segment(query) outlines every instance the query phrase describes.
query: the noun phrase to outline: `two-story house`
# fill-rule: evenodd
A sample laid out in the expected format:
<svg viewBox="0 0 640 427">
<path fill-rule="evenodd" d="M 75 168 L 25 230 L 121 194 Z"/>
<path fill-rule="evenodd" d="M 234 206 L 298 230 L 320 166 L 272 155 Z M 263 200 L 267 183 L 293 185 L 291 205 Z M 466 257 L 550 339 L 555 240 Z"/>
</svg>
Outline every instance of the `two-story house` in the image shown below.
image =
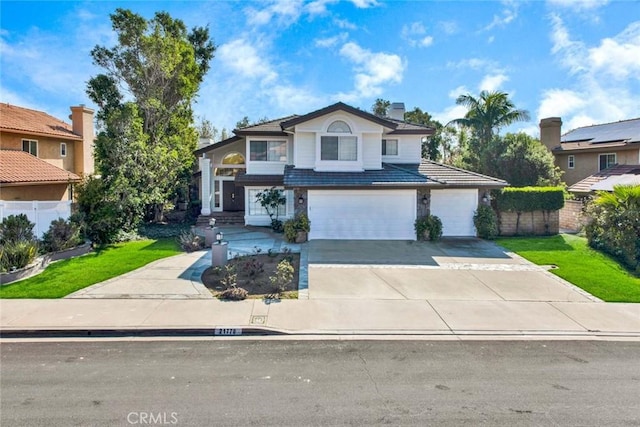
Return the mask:
<svg viewBox="0 0 640 427">
<path fill-rule="evenodd" d="M 90 174 L 94 173 L 93 148 L 94 133 L 93 122 L 93 110 L 80 106 L 71 107 L 71 125 L 44 112 L 2 103 L 0 109 L 0 200 L 9 201 L 53 201 L 70 200 L 72 196 L 72 184 L 79 181 L 81 174 Z"/>
<path fill-rule="evenodd" d="M 570 131 L 562 135 L 561 131 L 562 121 L 558 116 L 540 120 L 540 135 L 541 141 L 554 155 L 556 165 L 564 172 L 563 179 L 567 185 L 571 186 L 592 175 L 597 174 L 615 165 L 640 165 L 640 118 L 633 119 L 610 123 L 581 127 Z"/>
<path fill-rule="evenodd" d="M 200 186 L 203 215 L 226 211 L 244 211 L 244 224 L 249 225 L 267 225 L 271 222 L 265 210 L 256 199 L 257 192 L 273 187 L 283 189 L 287 200 L 279 213 L 282 219 L 290 218 L 299 213 L 307 213 L 311 222 L 310 239 L 378 239 L 415 240 L 414 222 L 417 218 L 430 213 L 442 218 L 444 236 L 474 236 L 473 215 L 479 203 L 488 202 L 488 190 L 507 186 L 505 181 L 421 159 L 421 147 L 423 140 L 433 134 L 433 128 L 404 122 L 404 105 L 394 105 L 395 117 L 379 117 L 340 102 L 307 114 L 291 116 L 236 130 L 233 137 L 196 151 L 200 167 Z"/>
</svg>

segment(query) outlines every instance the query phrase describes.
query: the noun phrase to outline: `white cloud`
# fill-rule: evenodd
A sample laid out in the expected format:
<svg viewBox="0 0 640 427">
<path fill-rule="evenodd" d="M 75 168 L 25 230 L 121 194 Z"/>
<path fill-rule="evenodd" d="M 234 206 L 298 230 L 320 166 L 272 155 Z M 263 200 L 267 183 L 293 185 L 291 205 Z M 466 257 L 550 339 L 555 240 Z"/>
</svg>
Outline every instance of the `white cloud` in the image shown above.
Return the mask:
<svg viewBox="0 0 640 427">
<path fill-rule="evenodd" d="M 365 8 L 375 7 L 379 5 L 379 2 L 376 0 L 351 0 L 355 7 L 364 9 Z"/>
<path fill-rule="evenodd" d="M 346 41 L 348 37 L 348 33 L 342 33 L 332 37 L 317 39 L 314 42 L 315 46 L 327 48 L 332 47 L 338 44 Z"/>
<path fill-rule="evenodd" d="M 455 119 L 464 117 L 467 112 L 467 108 L 463 106 L 459 105 L 453 105 L 440 112 L 436 112 L 432 114 L 433 118 L 438 121 L 444 125 Z"/>
<path fill-rule="evenodd" d="M 358 28 L 356 25 L 345 19 L 333 18 L 333 22 L 338 28 L 343 29 L 354 30 Z"/>
<path fill-rule="evenodd" d="M 487 31 L 497 27 L 504 27 L 511 23 L 518 15 L 518 3 L 514 1 L 503 1 L 504 8 L 500 14 L 495 14 L 491 23 L 484 27 L 484 30 Z"/>
<path fill-rule="evenodd" d="M 309 15 L 322 15 L 327 13 L 327 5 L 332 4 L 337 2 L 339 0 L 315 0 L 305 5 L 305 8 Z"/>
<path fill-rule="evenodd" d="M 423 47 L 427 47 L 432 45 L 434 40 L 432 36 L 426 36 L 420 40 L 419 45 Z"/>
<path fill-rule="evenodd" d="M 459 28 L 458 24 L 454 21 L 440 21 L 437 25 L 444 33 L 448 35 L 452 35 L 458 32 Z"/>
<path fill-rule="evenodd" d="M 468 68 L 473 70 L 491 72 L 497 72 L 502 71 L 497 62 L 488 59 L 480 58 L 469 58 L 454 62 L 450 61 L 445 65 L 449 68 L 454 69 L 461 69 Z"/>
<path fill-rule="evenodd" d="M 601 40 L 600 46 L 588 49 L 590 66 L 617 79 L 623 79 L 630 77 L 640 78 L 640 21 L 629 25 L 624 31 L 614 38 L 606 38 Z"/>
<path fill-rule="evenodd" d="M 448 93 L 449 98 L 456 100 L 460 95 L 467 94 L 469 93 L 469 90 L 463 85 L 462 85 L 455 88 Z"/>
<path fill-rule="evenodd" d="M 482 92 L 483 90 L 490 91 L 494 91 L 498 89 L 505 82 L 509 80 L 508 76 L 504 74 L 494 74 L 490 75 L 486 75 L 483 79 L 479 85 L 479 88 Z"/>
<path fill-rule="evenodd" d="M 401 37 L 406 40 L 409 44 L 411 46 L 427 47 L 433 44 L 434 40 L 432 36 L 426 36 L 427 31 L 422 22 L 417 21 L 410 24 L 403 25 L 401 32 Z"/>
<path fill-rule="evenodd" d="M 636 90 L 640 77 L 640 21 L 632 23 L 620 33 L 600 40 L 595 46 L 590 47 L 583 41 L 572 40 L 571 34 L 560 17 L 556 15 L 551 15 L 551 27 L 552 53 L 573 78 L 573 82 L 569 87 L 548 89 L 543 92 L 538 109 L 538 119 L 551 116 L 560 116 L 563 120 L 563 130 L 567 131 L 576 127 L 625 119 L 638 116 L 640 112 Z"/>
<path fill-rule="evenodd" d="M 354 64 L 354 73 L 355 87 L 353 91 L 347 94 L 344 93 L 338 94 L 351 102 L 366 97 L 373 97 L 378 96 L 383 92 L 382 87 L 388 84 L 400 83 L 402 81 L 405 65 L 402 60 L 398 55 L 379 52 L 372 52 L 359 46 L 359 45 L 353 42 L 344 44 L 339 54 Z"/>
<path fill-rule="evenodd" d="M 609 3 L 609 0 L 548 0 L 548 3 L 554 6 L 571 9 L 579 11 L 584 10 L 591 10 L 596 9 Z"/>
<path fill-rule="evenodd" d="M 275 20 L 278 24 L 287 26 L 297 21 L 302 14 L 303 10 L 303 4 L 302 0 L 275 0 L 262 4 L 262 7 L 258 9 L 251 7 L 246 8 L 244 12 L 250 25 L 259 26 L 270 24 Z"/>
<path fill-rule="evenodd" d="M 261 79 L 265 82 L 274 81 L 278 75 L 263 54 L 258 50 L 260 50 L 244 39 L 237 39 L 220 46 L 217 51 L 217 56 L 224 66 L 238 73 L 247 78 L 256 78 Z"/>
</svg>

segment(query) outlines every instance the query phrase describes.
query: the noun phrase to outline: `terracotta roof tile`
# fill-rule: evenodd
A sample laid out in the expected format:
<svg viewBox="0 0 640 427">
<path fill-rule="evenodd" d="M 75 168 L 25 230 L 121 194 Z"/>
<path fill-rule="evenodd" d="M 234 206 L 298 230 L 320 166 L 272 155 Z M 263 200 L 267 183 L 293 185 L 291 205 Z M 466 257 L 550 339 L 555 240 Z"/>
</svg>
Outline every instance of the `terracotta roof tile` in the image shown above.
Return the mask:
<svg viewBox="0 0 640 427">
<path fill-rule="evenodd" d="M 0 131 L 26 133 L 26 134 L 49 135 L 66 139 L 81 140 L 81 136 L 74 133 L 71 125 L 62 121 L 43 112 L 16 106 L 4 103 L 0 103 Z"/>
<path fill-rule="evenodd" d="M 81 180 L 79 176 L 71 172 L 59 168 L 26 152 L 10 150 L 0 150 L 0 183 L 5 184 L 48 182 L 73 182 Z"/>
</svg>

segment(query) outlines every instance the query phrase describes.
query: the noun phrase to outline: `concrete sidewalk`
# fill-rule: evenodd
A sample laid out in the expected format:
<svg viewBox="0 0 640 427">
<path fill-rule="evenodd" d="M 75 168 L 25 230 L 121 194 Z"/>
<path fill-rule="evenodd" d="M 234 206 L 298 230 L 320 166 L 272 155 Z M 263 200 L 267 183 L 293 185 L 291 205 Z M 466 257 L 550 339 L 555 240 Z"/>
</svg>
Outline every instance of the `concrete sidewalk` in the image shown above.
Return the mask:
<svg viewBox="0 0 640 427">
<path fill-rule="evenodd" d="M 299 334 L 336 334 L 340 335 L 369 334 L 455 336 L 478 335 L 595 337 L 608 336 L 640 338 L 640 304 L 584 302 L 547 302 L 416 300 L 286 300 L 278 301 L 248 300 L 237 302 L 224 302 L 213 299 L 200 300 L 170 299 L 62 299 L 58 300 L 0 300 L 0 322 L 3 335 L 18 331 L 57 330 L 69 331 L 126 330 L 134 334 L 141 331 L 165 329 L 210 329 L 213 336 L 215 328 L 237 328 Z"/>
</svg>

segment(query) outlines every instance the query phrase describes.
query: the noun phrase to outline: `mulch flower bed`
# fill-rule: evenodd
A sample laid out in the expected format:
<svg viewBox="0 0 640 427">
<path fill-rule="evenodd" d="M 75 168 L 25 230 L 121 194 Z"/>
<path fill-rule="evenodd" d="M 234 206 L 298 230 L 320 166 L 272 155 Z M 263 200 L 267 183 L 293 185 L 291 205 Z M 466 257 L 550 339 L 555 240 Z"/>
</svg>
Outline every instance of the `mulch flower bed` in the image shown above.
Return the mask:
<svg viewBox="0 0 640 427">
<path fill-rule="evenodd" d="M 227 288 L 223 281 L 229 268 L 234 268 L 237 275 L 236 286 L 245 289 L 248 293 L 248 298 L 297 298 L 300 255 L 291 253 L 259 253 L 230 259 L 225 267 L 211 267 L 205 270 L 202 276 L 202 283 L 217 297 Z M 294 270 L 293 279 L 281 294 L 271 283 L 270 278 L 275 275 L 278 264 L 285 259 L 290 262 Z"/>
</svg>

